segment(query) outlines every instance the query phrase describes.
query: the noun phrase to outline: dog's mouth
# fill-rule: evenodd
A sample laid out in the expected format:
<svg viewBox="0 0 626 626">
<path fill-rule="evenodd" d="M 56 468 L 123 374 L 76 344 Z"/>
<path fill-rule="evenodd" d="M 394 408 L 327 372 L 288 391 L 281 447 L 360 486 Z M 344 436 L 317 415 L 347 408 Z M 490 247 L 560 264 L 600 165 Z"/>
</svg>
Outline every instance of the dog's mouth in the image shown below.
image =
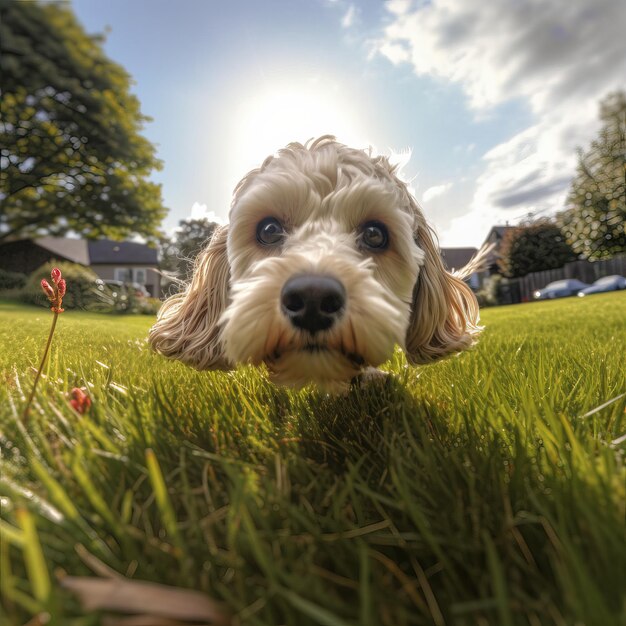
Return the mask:
<svg viewBox="0 0 626 626">
<path fill-rule="evenodd" d="M 365 363 L 365 359 L 359 354 L 345 350 L 343 347 L 332 347 L 324 344 L 316 343 L 309 343 L 296 347 L 290 347 L 284 350 L 276 350 L 264 360 L 269 363 L 278 361 L 285 353 L 303 353 L 308 354 L 337 353 L 345 357 L 354 367 L 361 368 Z"/>
</svg>

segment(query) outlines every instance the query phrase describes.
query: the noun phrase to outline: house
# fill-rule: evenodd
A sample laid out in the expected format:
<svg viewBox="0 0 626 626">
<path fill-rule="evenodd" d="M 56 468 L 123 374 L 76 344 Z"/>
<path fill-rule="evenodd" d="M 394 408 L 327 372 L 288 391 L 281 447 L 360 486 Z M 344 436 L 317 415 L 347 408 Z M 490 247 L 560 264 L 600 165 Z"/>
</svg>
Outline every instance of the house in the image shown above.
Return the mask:
<svg viewBox="0 0 626 626">
<path fill-rule="evenodd" d="M 507 225 L 501 226 L 493 226 L 490 230 L 483 244 L 484 245 L 495 244 L 494 248 L 490 253 L 487 261 L 488 275 L 499 274 L 500 270 L 497 263 L 500 257 L 500 250 L 503 238 L 506 232 L 514 228 L 515 227 Z"/>
<path fill-rule="evenodd" d="M 157 249 L 143 244 L 132 242 L 118 242 L 110 240 L 94 240 L 87 242 L 91 269 L 101 278 L 105 280 L 115 280 L 125 282 L 134 282 L 144 285 L 152 297 L 160 297 L 160 284 L 161 276 L 158 270 L 158 256 Z"/>
<path fill-rule="evenodd" d="M 52 260 L 66 261 L 90 267 L 102 280 L 114 280 L 126 282 L 135 282 L 145 286 L 151 296 L 159 298 L 161 294 L 157 250 L 144 244 L 134 242 L 106 240 L 91 240 L 51 237 L 44 237 L 35 239 L 23 239 L 0 244 L 0 269 L 29 274 L 43 264 Z"/>
<path fill-rule="evenodd" d="M 440 254 L 446 268 L 450 271 L 460 270 L 466 265 L 467 265 L 477 252 L 477 248 L 469 247 L 462 248 L 440 248 Z M 475 290 L 479 289 L 481 285 L 478 273 L 474 273 L 469 276 L 468 282 L 471 288 Z"/>
</svg>

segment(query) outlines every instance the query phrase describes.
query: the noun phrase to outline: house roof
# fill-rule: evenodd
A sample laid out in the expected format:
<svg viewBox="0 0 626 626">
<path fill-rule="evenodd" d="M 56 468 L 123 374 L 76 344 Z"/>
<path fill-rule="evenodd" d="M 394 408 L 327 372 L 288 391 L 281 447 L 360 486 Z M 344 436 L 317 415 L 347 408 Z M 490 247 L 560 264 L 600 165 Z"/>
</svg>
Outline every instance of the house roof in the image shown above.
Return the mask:
<svg viewBox="0 0 626 626">
<path fill-rule="evenodd" d="M 86 240 L 55 237 L 42 237 L 34 240 L 35 244 L 69 261 L 85 265 L 89 265 L 89 256 L 87 244 Z"/>
<path fill-rule="evenodd" d="M 158 261 L 157 250 L 149 247 L 145 244 L 125 241 L 121 242 L 109 240 L 95 240 L 87 242 L 90 264 L 134 264 L 157 265 Z"/>
<path fill-rule="evenodd" d="M 483 244 L 493 243 L 495 246 L 491 251 L 487 257 L 486 263 L 490 266 L 494 266 L 500 257 L 499 251 L 502 243 L 503 238 L 506 232 L 516 227 L 513 226 L 504 225 L 497 226 L 492 226 Z"/>
<path fill-rule="evenodd" d="M 503 225 L 505 226 L 493 226 L 492 229 L 494 231 L 500 236 L 503 236 L 507 230 L 508 230 L 514 227 L 507 225 Z"/>
<path fill-rule="evenodd" d="M 440 253 L 446 267 L 450 270 L 458 270 L 464 267 L 472 258 L 476 253 L 478 249 L 471 247 L 465 248 L 444 248 L 440 249 Z"/>
<path fill-rule="evenodd" d="M 515 226 L 503 225 L 499 225 L 497 226 L 492 226 L 486 238 L 485 239 L 485 243 L 491 242 L 492 243 L 499 243 L 502 239 L 505 233 L 511 229 Z M 491 239 L 493 234 L 497 235 L 496 236 L 495 240 Z"/>
<path fill-rule="evenodd" d="M 129 264 L 158 265 L 157 250 L 144 244 L 125 241 L 121 242 L 110 240 L 90 240 L 55 237 L 43 237 L 33 240 L 36 245 L 49 251 L 61 258 L 84 265 L 103 264 Z"/>
</svg>

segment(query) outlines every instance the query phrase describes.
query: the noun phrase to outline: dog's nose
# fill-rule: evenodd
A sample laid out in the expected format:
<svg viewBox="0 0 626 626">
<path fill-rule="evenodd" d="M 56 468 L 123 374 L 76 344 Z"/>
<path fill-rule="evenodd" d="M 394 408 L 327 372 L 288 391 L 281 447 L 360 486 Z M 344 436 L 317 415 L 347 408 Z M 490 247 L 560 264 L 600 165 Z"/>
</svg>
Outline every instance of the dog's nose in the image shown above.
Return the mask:
<svg viewBox="0 0 626 626">
<path fill-rule="evenodd" d="M 345 304 L 345 289 L 341 283 L 333 277 L 320 275 L 300 275 L 291 278 L 285 284 L 282 290 L 281 297 L 282 311 L 295 327 L 308 331 L 312 334 L 329 328 L 341 317 Z"/>
</svg>

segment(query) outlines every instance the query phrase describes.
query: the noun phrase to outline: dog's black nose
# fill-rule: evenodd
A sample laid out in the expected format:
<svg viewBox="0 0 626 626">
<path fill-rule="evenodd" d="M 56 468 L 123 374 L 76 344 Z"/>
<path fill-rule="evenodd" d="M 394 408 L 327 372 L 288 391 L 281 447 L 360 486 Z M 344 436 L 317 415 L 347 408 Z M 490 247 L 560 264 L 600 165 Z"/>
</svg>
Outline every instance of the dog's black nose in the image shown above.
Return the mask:
<svg viewBox="0 0 626 626">
<path fill-rule="evenodd" d="M 312 334 L 329 328 L 341 317 L 345 304 L 345 289 L 339 281 L 329 276 L 317 275 L 300 275 L 291 278 L 285 284 L 282 290 L 281 297 L 282 311 L 295 327 L 308 331 Z"/>
</svg>

